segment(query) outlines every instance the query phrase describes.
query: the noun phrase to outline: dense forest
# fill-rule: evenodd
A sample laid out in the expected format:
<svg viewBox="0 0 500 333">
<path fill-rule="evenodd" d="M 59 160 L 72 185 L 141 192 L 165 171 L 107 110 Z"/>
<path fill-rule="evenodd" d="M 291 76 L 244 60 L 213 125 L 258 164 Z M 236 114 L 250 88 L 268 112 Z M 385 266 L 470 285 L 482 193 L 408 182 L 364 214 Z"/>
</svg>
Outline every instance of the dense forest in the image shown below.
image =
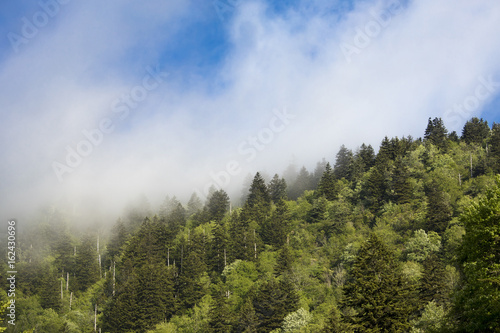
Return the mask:
<svg viewBox="0 0 500 333">
<path fill-rule="evenodd" d="M 448 132 L 441 118 L 429 119 L 423 138 L 383 138 L 377 152 L 372 146 L 363 144 L 354 151 L 342 145 L 331 163 L 323 158 L 312 171 L 293 166 L 269 179 L 260 173 L 254 175 L 241 198 L 230 198 L 224 190 L 213 188 L 205 203 L 194 193 L 187 204 L 168 196 L 159 209 L 152 209 L 146 199 L 127 209 L 110 230 L 105 232 L 98 228 L 81 231 L 58 209 L 46 209 L 32 225 L 19 234 L 16 255 L 16 326 L 8 324 L 6 314 L 8 302 L 7 259 L 3 261 L 0 277 L 4 284 L 0 296 L 4 332 L 156 332 L 414 332 L 500 332 L 500 175 L 500 126 L 474 117 L 465 123 L 461 135 Z"/>
</svg>

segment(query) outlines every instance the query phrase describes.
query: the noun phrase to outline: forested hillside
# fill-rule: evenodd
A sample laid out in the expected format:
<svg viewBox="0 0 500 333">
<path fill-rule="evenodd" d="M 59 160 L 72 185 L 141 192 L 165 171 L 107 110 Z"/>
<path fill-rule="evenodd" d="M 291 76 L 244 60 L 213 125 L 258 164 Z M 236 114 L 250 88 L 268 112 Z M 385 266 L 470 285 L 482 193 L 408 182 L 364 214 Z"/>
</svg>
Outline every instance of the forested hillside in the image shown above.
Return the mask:
<svg viewBox="0 0 500 333">
<path fill-rule="evenodd" d="M 240 205 L 222 189 L 213 189 L 205 203 L 194 193 L 187 204 L 168 196 L 160 209 L 151 209 L 146 201 L 126 211 L 107 232 L 97 228 L 82 232 L 61 212 L 49 209 L 28 229 L 18 236 L 17 261 L 16 326 L 2 324 L 9 332 L 295 332 L 500 332 L 500 176 L 500 123 L 490 127 L 485 120 L 474 118 L 466 123 L 461 134 L 447 132 L 442 119 L 430 119 L 422 139 L 385 137 L 376 151 L 372 146 L 363 144 L 355 150 L 342 146 L 334 159 L 319 162 L 314 170 L 290 168 L 268 180 L 256 173 Z M 2 304 L 7 304 L 7 263 L 5 259 L 1 278 L 5 285 L 1 293 Z"/>
</svg>

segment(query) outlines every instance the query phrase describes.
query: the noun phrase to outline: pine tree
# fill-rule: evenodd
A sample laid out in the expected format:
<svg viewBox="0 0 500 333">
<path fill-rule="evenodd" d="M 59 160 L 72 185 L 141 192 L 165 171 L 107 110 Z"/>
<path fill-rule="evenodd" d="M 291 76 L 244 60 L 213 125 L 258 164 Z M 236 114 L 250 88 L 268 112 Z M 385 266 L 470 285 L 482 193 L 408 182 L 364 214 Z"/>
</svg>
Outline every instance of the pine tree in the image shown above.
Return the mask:
<svg viewBox="0 0 500 333">
<path fill-rule="evenodd" d="M 231 317 L 229 309 L 225 295 L 224 285 L 215 285 L 213 295 L 214 303 L 211 307 L 209 313 L 209 332 L 218 333 L 230 333 L 232 329 Z"/>
<path fill-rule="evenodd" d="M 318 185 L 317 191 L 320 196 L 324 196 L 328 200 L 332 201 L 336 199 L 338 192 L 334 172 L 329 163 L 327 163 L 323 174 Z"/>
<path fill-rule="evenodd" d="M 247 297 L 247 300 L 243 304 L 239 312 L 239 317 L 238 322 L 236 326 L 236 333 L 257 333 L 258 319 L 255 312 L 251 299 Z"/>
<path fill-rule="evenodd" d="M 344 178 L 347 180 L 351 180 L 353 164 L 353 155 L 352 151 L 348 149 L 343 145 L 342 145 L 339 150 L 336 156 L 336 161 L 334 167 L 334 175 L 336 179 L 340 179 Z"/>
<path fill-rule="evenodd" d="M 203 206 L 201 200 L 195 191 L 191 196 L 188 202 L 187 207 L 187 212 L 186 212 L 188 217 L 192 216 L 198 213 L 202 210 Z"/>
<path fill-rule="evenodd" d="M 485 197 L 480 199 L 478 203 L 471 204 L 459 218 L 465 229 L 465 233 L 460 251 L 460 267 L 462 274 L 462 288 L 455 294 L 453 314 L 459 322 L 460 330 L 464 332 L 496 332 L 500 326 L 500 227 L 499 219 L 500 213 L 500 176 L 496 176 L 496 186 L 488 190 Z"/>
<path fill-rule="evenodd" d="M 112 233 L 110 241 L 107 246 L 106 266 L 110 266 L 114 260 L 115 261 L 118 258 L 122 251 L 122 247 L 125 243 L 127 239 L 127 233 L 125 227 L 125 225 L 121 219 L 118 219 L 112 229 Z"/>
<path fill-rule="evenodd" d="M 271 198 L 267 187 L 264 180 L 261 175 L 257 172 L 253 180 L 249 190 L 249 194 L 242 210 L 241 214 L 241 218 L 250 221 L 254 221 L 260 224 L 267 218 L 270 212 L 271 208 Z"/>
<path fill-rule="evenodd" d="M 274 273 L 277 277 L 278 276 L 284 275 L 289 276 L 292 274 L 292 266 L 294 261 L 290 248 L 286 245 L 281 248 L 281 249 L 278 254 L 276 265 L 274 268 Z"/>
<path fill-rule="evenodd" d="M 434 118 L 432 121 L 429 117 L 427 129 L 426 127 L 424 138 L 440 149 L 447 149 L 447 130 L 441 118 Z"/>
<path fill-rule="evenodd" d="M 445 231 L 451 218 L 453 213 L 449 201 L 447 194 L 441 189 L 437 182 L 432 181 L 426 189 L 426 193 L 428 201 L 427 212 L 426 216 L 427 218 L 427 231 L 434 231 L 438 233 L 441 233 Z"/>
<path fill-rule="evenodd" d="M 312 178 L 313 178 L 313 185 L 314 187 L 318 187 L 319 183 L 320 180 L 323 175 L 323 174 L 326 169 L 327 162 L 324 157 L 320 162 L 317 162 Z"/>
<path fill-rule="evenodd" d="M 279 178 L 278 174 L 275 174 L 273 178 L 270 182 L 268 187 L 269 189 L 271 200 L 275 203 L 279 202 L 281 199 L 286 200 L 287 196 L 287 186 L 286 182 L 284 178 Z"/>
<path fill-rule="evenodd" d="M 394 165 L 394 170 L 392 179 L 393 181 L 394 199 L 397 204 L 404 204 L 410 202 L 413 196 L 413 190 L 411 185 L 409 181 L 410 175 L 407 166 L 403 162 L 401 158 L 397 158 Z"/>
<path fill-rule="evenodd" d="M 265 224 L 263 226 L 262 237 L 264 242 L 277 248 L 282 247 L 287 241 L 287 236 L 290 231 L 289 218 L 290 220 L 289 212 L 286 204 L 282 199 L 276 203 L 276 208 L 273 212 L 270 218 L 266 220 Z"/>
<path fill-rule="evenodd" d="M 408 318 L 413 309 L 410 289 L 404 279 L 394 253 L 373 233 L 360 249 L 352 268 L 351 279 L 344 287 L 344 297 L 341 308 L 354 310 L 354 315 L 343 318 L 345 322 L 353 326 L 355 332 L 399 332 L 406 331 L 409 327 Z"/>
<path fill-rule="evenodd" d="M 99 266 L 97 250 L 95 246 L 95 238 L 89 235 L 88 235 L 83 238 L 82 243 L 77 253 L 75 261 L 76 263 L 75 267 L 76 289 L 82 291 L 86 290 L 90 286 L 99 280 Z"/>
<path fill-rule="evenodd" d="M 228 250 L 228 236 L 226 231 L 225 226 L 220 223 L 216 223 L 214 227 L 212 232 L 213 236 L 210 243 L 209 259 L 211 270 L 215 271 L 220 274 L 224 269 L 227 262 Z"/>
<path fill-rule="evenodd" d="M 491 137 L 489 143 L 489 158 L 490 162 L 489 163 L 493 173 L 500 173 L 500 124 L 493 123 Z"/>
<path fill-rule="evenodd" d="M 294 182 L 292 182 L 289 188 L 288 197 L 293 200 L 295 200 L 301 196 L 306 190 L 310 190 L 314 189 L 314 182 L 313 177 L 305 167 L 303 166 L 300 170 Z"/>
<path fill-rule="evenodd" d="M 207 205 L 208 217 L 208 221 L 216 221 L 220 222 L 224 217 L 226 213 L 229 209 L 229 197 L 225 191 L 221 189 L 214 192 L 209 201 Z"/>
<path fill-rule="evenodd" d="M 360 148 L 357 154 L 357 158 L 358 158 L 362 161 L 363 171 L 364 172 L 366 172 L 374 165 L 376 156 L 373 147 L 370 145 L 367 146 L 363 143 Z"/>
<path fill-rule="evenodd" d="M 420 282 L 419 293 L 419 297 L 422 308 L 430 302 L 435 301 L 439 305 L 446 305 L 449 300 L 448 295 L 450 291 L 447 287 L 444 279 L 446 275 L 444 266 L 440 258 L 434 253 L 427 257 L 423 263 L 423 275 Z"/>
<path fill-rule="evenodd" d="M 293 287 L 289 281 L 285 279 L 279 280 L 272 278 L 261 285 L 257 294 L 253 301 L 253 306 L 259 322 L 257 329 L 257 332 L 269 332 L 275 329 L 280 328 L 285 316 L 289 313 L 298 309 L 298 297 Z"/>
<path fill-rule="evenodd" d="M 474 116 L 471 120 L 467 121 L 463 128 L 462 133 L 461 139 L 468 144 L 473 144 L 477 145 L 482 146 L 485 141 L 487 140 L 490 135 L 490 129 L 487 121 L 484 121 L 481 117 L 481 120 Z"/>
<path fill-rule="evenodd" d="M 45 272 L 41 281 L 40 304 L 45 310 L 51 308 L 56 311 L 60 310 L 62 305 L 61 300 L 61 292 L 60 288 L 61 284 L 60 280 L 55 272 L 51 272 L 49 267 Z"/>
</svg>

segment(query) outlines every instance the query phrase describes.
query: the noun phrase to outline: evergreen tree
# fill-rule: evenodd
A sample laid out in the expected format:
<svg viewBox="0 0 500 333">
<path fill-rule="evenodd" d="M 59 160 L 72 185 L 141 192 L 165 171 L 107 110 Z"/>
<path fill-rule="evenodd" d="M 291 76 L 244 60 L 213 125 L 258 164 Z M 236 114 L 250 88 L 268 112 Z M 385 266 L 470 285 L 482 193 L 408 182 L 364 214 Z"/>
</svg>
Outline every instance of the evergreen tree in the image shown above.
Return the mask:
<svg viewBox="0 0 500 333">
<path fill-rule="evenodd" d="M 329 163 L 327 163 L 323 175 L 320 180 L 317 191 L 320 196 L 324 196 L 328 200 L 332 201 L 336 199 L 338 192 L 334 172 L 331 167 Z"/>
<path fill-rule="evenodd" d="M 62 305 L 61 300 L 61 291 L 60 287 L 61 285 L 61 281 L 55 273 L 50 271 L 50 268 L 47 268 L 45 272 L 41 281 L 40 304 L 45 310 L 50 308 L 56 311 L 60 310 Z"/>
<path fill-rule="evenodd" d="M 209 201 L 207 205 L 208 215 L 208 221 L 216 221 L 220 222 L 224 217 L 226 213 L 229 209 L 229 198 L 226 192 L 222 189 L 214 192 Z"/>
<path fill-rule="evenodd" d="M 257 332 L 269 332 L 275 329 L 280 328 L 285 316 L 289 313 L 297 310 L 298 306 L 298 297 L 290 282 L 287 279 L 279 280 L 272 278 L 261 285 L 257 294 L 253 301 L 253 306 L 259 322 L 257 329 Z"/>
<path fill-rule="evenodd" d="M 446 272 L 443 263 L 437 254 L 433 253 L 427 257 L 423 263 L 423 275 L 421 281 L 420 280 L 419 295 L 421 306 L 423 307 L 432 301 L 439 305 L 446 305 L 449 299 L 448 295 L 450 291 L 446 286 L 445 281 Z"/>
<path fill-rule="evenodd" d="M 195 191 L 191 196 L 188 202 L 187 207 L 187 212 L 186 212 L 188 217 L 192 216 L 198 213 L 203 209 L 203 205 L 198 195 L 197 195 Z"/>
<path fill-rule="evenodd" d="M 438 233 L 441 233 L 445 231 L 452 216 L 452 209 L 450 205 L 448 196 L 440 187 L 436 181 L 432 181 L 430 185 L 426 188 L 426 193 L 428 201 L 427 212 L 426 216 L 427 218 L 427 231 L 434 231 Z"/>
<path fill-rule="evenodd" d="M 374 165 L 376 156 L 373 147 L 370 145 L 367 146 L 363 143 L 360 148 L 356 156 L 361 162 L 362 160 L 362 168 L 363 172 L 366 172 Z"/>
<path fill-rule="evenodd" d="M 270 182 L 268 187 L 269 189 L 271 200 L 275 203 L 279 202 L 281 199 L 286 200 L 287 196 L 287 186 L 286 182 L 284 178 L 279 178 L 278 174 L 275 174 L 273 178 Z"/>
<path fill-rule="evenodd" d="M 481 120 L 474 116 L 471 120 L 467 121 L 462 130 L 462 135 L 461 139 L 468 144 L 475 144 L 481 146 L 487 140 L 490 135 L 490 129 L 487 121 L 484 121 L 481 117 Z"/>
<path fill-rule="evenodd" d="M 345 322 L 353 326 L 355 332 L 400 332 L 408 330 L 409 326 L 408 318 L 413 309 L 410 289 L 403 277 L 394 253 L 373 233 L 360 249 L 351 271 L 351 280 L 344 286 L 344 298 L 342 302 L 342 308 L 354 310 L 354 315 L 344 317 Z"/>
<path fill-rule="evenodd" d="M 313 177 L 305 167 L 303 166 L 300 170 L 295 180 L 289 188 L 288 198 L 295 200 L 301 196 L 306 190 L 310 190 L 314 189 L 314 185 Z"/>
<path fill-rule="evenodd" d="M 266 219 L 270 212 L 271 208 L 271 198 L 267 187 L 264 180 L 261 176 L 260 173 L 256 173 L 252 183 L 249 190 L 249 194 L 242 210 L 241 217 L 242 219 L 246 219 L 250 221 L 254 221 L 260 224 Z"/>
<path fill-rule="evenodd" d="M 95 246 L 95 238 L 89 235 L 88 235 L 83 238 L 82 243 L 76 256 L 75 263 L 75 271 L 76 289 L 82 291 L 86 290 L 90 286 L 99 280 L 99 266 L 97 250 Z"/>
<path fill-rule="evenodd" d="M 125 227 L 125 225 L 121 219 L 118 219 L 112 229 L 111 233 L 112 233 L 110 241 L 107 245 L 106 267 L 109 267 L 112 263 L 114 261 L 118 258 L 122 251 L 122 248 L 125 243 L 127 239 L 127 233 Z"/>
<path fill-rule="evenodd" d="M 318 187 L 320 180 L 324 173 L 326 169 L 327 162 L 324 157 L 322 160 L 323 161 L 317 162 L 312 178 L 313 178 L 313 187 Z"/>
<path fill-rule="evenodd" d="M 459 218 L 466 229 L 460 253 L 460 267 L 462 274 L 462 288 L 456 293 L 453 314 L 459 322 L 459 328 L 461 332 L 496 332 L 500 326 L 500 228 L 499 218 L 500 214 L 500 176 L 496 176 L 496 186 L 489 190 L 484 198 L 480 199 L 478 203 L 471 204 Z"/>
<path fill-rule="evenodd" d="M 490 163 L 491 168 L 494 173 L 500 173 L 500 124 L 494 123 L 493 122 L 492 131 L 492 132 L 489 144 L 489 155 Z"/>
<path fill-rule="evenodd" d="M 440 149 L 447 149 L 447 130 L 441 118 L 434 118 L 432 121 L 429 117 L 427 128 L 426 127 L 424 138 Z"/>
<path fill-rule="evenodd" d="M 281 248 L 281 249 L 278 254 L 276 266 L 275 265 L 274 272 L 276 276 L 279 276 L 283 275 L 287 276 L 291 276 L 292 272 L 292 266 L 294 261 L 290 248 L 286 245 Z"/>
<path fill-rule="evenodd" d="M 176 201 L 175 196 L 171 201 L 171 207 L 169 207 L 169 211 L 165 219 L 166 223 L 172 234 L 177 234 L 180 229 L 185 226 L 186 222 L 186 211 L 180 202 Z"/>
<path fill-rule="evenodd" d="M 397 204 L 403 204 L 408 203 L 411 201 L 413 194 L 413 190 L 409 180 L 410 175 L 407 166 L 403 162 L 401 158 L 397 158 L 394 165 L 394 170 L 392 179 L 393 181 L 394 199 Z"/>
<path fill-rule="evenodd" d="M 353 163 L 353 155 L 352 151 L 348 149 L 343 145 L 342 145 L 339 150 L 336 156 L 336 160 L 334 168 L 334 175 L 336 179 L 340 179 L 344 178 L 347 180 L 351 180 Z"/>
<path fill-rule="evenodd" d="M 211 268 L 211 270 L 215 271 L 220 274 L 224 269 L 227 262 L 228 250 L 228 236 L 226 232 L 225 226 L 220 223 L 216 223 L 214 227 L 212 232 L 213 236 L 210 243 L 210 251 L 208 256 Z"/>
<path fill-rule="evenodd" d="M 283 246 L 287 241 L 287 236 L 290 231 L 289 220 L 290 218 L 288 209 L 285 202 L 281 200 L 276 203 L 276 208 L 273 212 L 270 218 L 266 220 L 265 224 L 263 226 L 262 237 L 265 243 L 273 246 L 279 248 Z"/>
<path fill-rule="evenodd" d="M 213 293 L 214 304 L 211 306 L 209 314 L 209 332 L 218 333 L 230 333 L 232 329 L 230 312 L 225 295 L 224 285 L 217 285 L 213 288 L 215 289 Z"/>
<path fill-rule="evenodd" d="M 376 164 L 370 171 L 366 180 L 362 188 L 362 196 L 365 200 L 366 204 L 372 212 L 372 213 L 377 214 L 380 210 L 384 203 L 388 201 L 389 197 L 389 179 L 389 173 L 387 169 L 381 164 Z"/>
<path fill-rule="evenodd" d="M 238 322 L 236 326 L 236 333 L 257 333 L 258 320 L 252 303 L 251 298 L 247 298 L 247 299 L 243 304 L 240 310 Z"/>
</svg>

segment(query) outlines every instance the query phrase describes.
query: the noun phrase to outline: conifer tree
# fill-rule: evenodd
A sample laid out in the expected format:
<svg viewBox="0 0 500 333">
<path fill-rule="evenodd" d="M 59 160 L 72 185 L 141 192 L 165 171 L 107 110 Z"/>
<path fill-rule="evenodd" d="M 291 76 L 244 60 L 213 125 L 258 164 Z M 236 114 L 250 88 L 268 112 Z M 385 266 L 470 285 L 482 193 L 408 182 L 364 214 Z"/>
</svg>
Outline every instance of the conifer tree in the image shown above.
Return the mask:
<svg viewBox="0 0 500 333">
<path fill-rule="evenodd" d="M 262 238 L 266 244 L 272 245 L 278 248 L 282 247 L 287 241 L 287 236 L 290 231 L 289 220 L 290 218 L 288 209 L 285 202 L 281 200 L 276 203 L 276 208 L 273 212 L 270 218 L 266 220 L 265 224 L 263 226 Z"/>
<path fill-rule="evenodd" d="M 257 172 L 253 180 L 249 190 L 249 193 L 241 214 L 241 218 L 250 221 L 254 221 L 260 224 L 267 218 L 270 212 L 271 208 L 271 198 L 266 184 L 260 173 Z"/>
<path fill-rule="evenodd" d="M 268 187 L 269 189 L 271 200 L 275 203 L 279 202 L 281 199 L 286 200 L 287 194 L 287 186 L 286 182 L 284 178 L 279 178 L 278 174 L 275 174 L 271 181 L 270 182 Z"/>
<path fill-rule="evenodd" d="M 489 155 L 490 163 L 489 163 L 494 174 L 495 173 L 500 173 L 500 124 L 494 123 L 493 124 L 491 137 L 489 143 Z"/>
<path fill-rule="evenodd" d="M 209 332 L 218 333 L 230 333 L 232 329 L 231 317 L 229 309 L 225 295 L 224 285 L 215 285 L 213 295 L 214 303 L 211 307 L 209 313 Z"/>
<path fill-rule="evenodd" d="M 344 178 L 347 180 L 351 180 L 353 164 L 353 155 L 352 151 L 348 149 L 343 145 L 342 145 L 339 150 L 336 156 L 336 161 L 334 167 L 334 175 L 336 179 L 340 179 Z"/>
<path fill-rule="evenodd" d="M 460 267 L 462 274 L 462 288 L 455 294 L 453 314 L 459 322 L 460 331 L 467 332 L 496 332 L 500 326 L 500 279 L 499 275 L 500 267 L 500 225 L 499 221 L 500 211 L 500 176 L 496 176 L 496 186 L 488 190 L 485 197 L 480 199 L 478 203 L 471 204 L 459 218 L 465 228 L 465 233 L 460 251 Z"/>
<path fill-rule="evenodd" d="M 409 327 L 408 318 L 413 309 L 410 288 L 404 279 L 394 253 L 373 233 L 360 249 L 352 268 L 351 279 L 344 287 L 344 297 L 341 308 L 354 310 L 354 315 L 343 318 L 345 322 L 353 326 L 354 332 L 399 332 L 406 331 Z"/>
<path fill-rule="evenodd" d="M 318 189 L 317 190 L 319 195 L 324 197 L 328 200 L 332 201 L 336 199 L 338 192 L 334 172 L 329 163 L 327 163 L 323 174 L 318 185 Z"/>
<path fill-rule="evenodd" d="M 433 253 L 426 258 L 423 263 L 423 274 L 420 282 L 419 293 L 420 302 L 422 307 L 428 304 L 429 302 L 434 301 L 439 305 L 445 305 L 449 299 L 448 295 L 450 291 L 446 286 L 444 279 L 446 275 L 444 265 L 437 254 Z"/>
<path fill-rule="evenodd" d="M 434 231 L 438 233 L 441 233 L 445 231 L 451 218 L 453 213 L 449 201 L 447 194 L 440 188 L 436 181 L 432 181 L 426 189 L 426 193 L 428 201 L 427 212 L 426 216 L 427 218 L 427 231 Z"/>
<path fill-rule="evenodd" d="M 305 167 L 303 166 L 300 170 L 295 180 L 289 188 L 288 197 L 293 200 L 295 200 L 301 196 L 306 190 L 310 190 L 314 189 L 314 182 L 313 177 Z"/>
<path fill-rule="evenodd" d="M 272 278 L 261 285 L 257 294 L 253 301 L 253 306 L 259 322 L 257 329 L 257 332 L 269 332 L 275 329 L 280 328 L 285 316 L 289 313 L 298 309 L 298 297 L 290 282 L 286 279 L 278 280 Z"/>
<path fill-rule="evenodd" d="M 229 197 L 225 191 L 221 189 L 214 192 L 209 201 L 207 205 L 208 215 L 208 221 L 221 221 L 224 217 L 226 213 L 229 209 Z"/>
<path fill-rule="evenodd" d="M 243 304 L 240 310 L 239 315 L 238 322 L 236 326 L 236 333 L 257 333 L 258 319 L 255 312 L 252 302 L 251 298 L 249 296 Z"/>
<path fill-rule="evenodd" d="M 114 260 L 115 261 L 118 258 L 122 251 L 122 247 L 127 239 L 127 233 L 125 227 L 125 225 L 121 219 L 118 219 L 112 229 L 112 233 L 110 241 L 107 246 L 106 266 L 110 266 Z"/>
<path fill-rule="evenodd" d="M 99 280 L 99 267 L 98 256 L 97 251 L 95 245 L 95 238 L 90 235 L 88 235 L 83 238 L 82 243 L 76 256 L 75 263 L 75 271 L 76 289 L 82 291 L 83 291 L 93 284 Z"/>
<path fill-rule="evenodd" d="M 203 202 L 202 204 L 201 200 L 195 191 L 191 196 L 188 202 L 187 207 L 187 216 L 189 217 L 200 212 L 201 211 L 203 207 Z"/>
<path fill-rule="evenodd" d="M 228 236 L 226 231 L 225 226 L 220 223 L 216 223 L 214 227 L 212 232 L 213 236 L 210 243 L 210 249 L 208 259 L 210 263 L 211 270 L 215 271 L 220 274 L 224 269 L 227 262 L 227 258 L 229 254 L 228 241 Z"/>
<path fill-rule="evenodd" d="M 409 172 L 407 166 L 403 162 L 401 158 L 397 158 L 394 165 L 394 170 L 392 180 L 393 181 L 394 199 L 397 204 L 403 204 L 408 203 L 412 200 L 413 193 L 411 185 L 409 181 Z"/>
<path fill-rule="evenodd" d="M 366 172 L 374 165 L 376 156 L 373 147 L 370 145 L 367 146 L 363 143 L 360 148 L 357 154 L 356 153 L 356 158 L 359 159 L 362 163 L 362 168 L 363 172 Z"/>
<path fill-rule="evenodd" d="M 40 305 L 45 309 L 51 308 L 57 311 L 62 307 L 61 299 L 61 292 L 60 288 L 61 284 L 60 280 L 55 272 L 51 272 L 49 267 L 43 275 L 41 282 Z"/>
<path fill-rule="evenodd" d="M 424 138 L 440 149 L 447 149 L 447 130 L 441 118 L 436 117 L 432 121 L 429 117 L 427 128 L 426 127 Z"/>
<path fill-rule="evenodd" d="M 484 121 L 481 117 L 481 120 L 474 116 L 471 120 L 467 121 L 463 128 L 462 133 L 461 139 L 468 144 L 473 144 L 477 145 L 482 146 L 485 141 L 487 140 L 490 135 L 490 129 L 487 121 Z"/>
</svg>

